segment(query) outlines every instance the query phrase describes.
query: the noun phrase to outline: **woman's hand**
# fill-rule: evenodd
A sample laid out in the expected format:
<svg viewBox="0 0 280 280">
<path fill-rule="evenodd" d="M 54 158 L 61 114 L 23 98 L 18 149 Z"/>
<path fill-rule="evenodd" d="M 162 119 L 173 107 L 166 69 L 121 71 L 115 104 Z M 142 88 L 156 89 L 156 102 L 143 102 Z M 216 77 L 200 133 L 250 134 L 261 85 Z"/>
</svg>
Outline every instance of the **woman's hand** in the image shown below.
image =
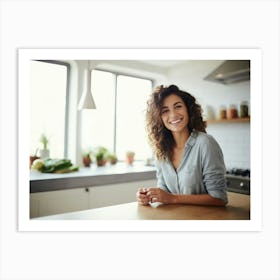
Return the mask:
<svg viewBox="0 0 280 280">
<path fill-rule="evenodd" d="M 145 205 L 143 206 L 149 205 L 150 199 L 151 198 L 147 195 L 148 189 L 149 188 L 139 188 L 136 194 L 137 202 L 138 200 L 139 205 Z"/>
<path fill-rule="evenodd" d="M 149 205 L 149 203 L 159 202 L 165 204 L 175 203 L 174 198 L 175 200 L 175 196 L 174 195 L 163 190 L 157 187 L 153 187 L 155 188 L 139 188 L 136 194 L 137 200 L 140 206 L 141 205 L 145 205 L 143 206 Z"/>
<path fill-rule="evenodd" d="M 137 195 L 137 200 L 140 205 L 149 205 L 150 201 L 152 203 L 158 202 L 164 204 L 181 204 L 196 205 L 200 205 L 225 206 L 226 203 L 222 200 L 218 198 L 213 197 L 208 194 L 175 194 L 169 193 L 157 187 L 152 188 L 139 188 Z"/>
<path fill-rule="evenodd" d="M 173 194 L 167 192 L 159 188 L 148 188 L 146 195 L 148 197 L 150 202 L 159 202 L 165 204 L 175 203 L 174 199 L 175 198 Z"/>
</svg>

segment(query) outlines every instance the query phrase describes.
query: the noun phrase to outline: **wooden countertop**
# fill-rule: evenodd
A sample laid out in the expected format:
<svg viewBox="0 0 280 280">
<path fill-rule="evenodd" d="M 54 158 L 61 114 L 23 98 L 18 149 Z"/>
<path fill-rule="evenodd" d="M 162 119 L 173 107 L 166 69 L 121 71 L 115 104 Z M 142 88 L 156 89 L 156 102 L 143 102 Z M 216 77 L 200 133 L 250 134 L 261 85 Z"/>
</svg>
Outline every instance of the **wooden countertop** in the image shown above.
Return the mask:
<svg viewBox="0 0 280 280">
<path fill-rule="evenodd" d="M 68 213 L 37 218 L 35 220 L 250 220 L 250 196 L 246 195 L 229 192 L 228 194 L 229 202 L 226 207 L 212 206 L 173 205 L 159 205 L 158 207 L 144 206 L 139 206 L 137 202 L 123 204 L 87 210 Z"/>
</svg>

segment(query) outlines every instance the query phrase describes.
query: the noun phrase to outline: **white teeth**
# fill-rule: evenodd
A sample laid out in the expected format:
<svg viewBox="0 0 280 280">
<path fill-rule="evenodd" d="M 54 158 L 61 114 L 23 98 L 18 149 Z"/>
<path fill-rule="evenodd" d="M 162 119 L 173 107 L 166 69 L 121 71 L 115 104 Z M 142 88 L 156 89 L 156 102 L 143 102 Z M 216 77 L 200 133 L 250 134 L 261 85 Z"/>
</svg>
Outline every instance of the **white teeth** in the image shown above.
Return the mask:
<svg viewBox="0 0 280 280">
<path fill-rule="evenodd" d="M 182 120 L 180 119 L 170 122 L 170 124 L 176 124 L 180 122 Z"/>
</svg>

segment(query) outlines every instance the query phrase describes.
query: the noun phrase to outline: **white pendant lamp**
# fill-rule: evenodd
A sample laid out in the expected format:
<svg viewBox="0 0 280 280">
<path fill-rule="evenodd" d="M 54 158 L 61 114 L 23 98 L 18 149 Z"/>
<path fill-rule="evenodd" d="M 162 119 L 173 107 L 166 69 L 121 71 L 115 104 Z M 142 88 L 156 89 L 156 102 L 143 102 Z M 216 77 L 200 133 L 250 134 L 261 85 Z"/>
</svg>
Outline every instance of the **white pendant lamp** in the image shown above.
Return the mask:
<svg viewBox="0 0 280 280">
<path fill-rule="evenodd" d="M 91 73 L 89 65 L 89 60 L 88 63 L 88 67 L 85 71 L 85 78 L 84 87 L 84 91 L 79 102 L 78 106 L 78 110 L 89 109 L 96 109 L 96 105 L 92 96 L 91 89 Z"/>
</svg>

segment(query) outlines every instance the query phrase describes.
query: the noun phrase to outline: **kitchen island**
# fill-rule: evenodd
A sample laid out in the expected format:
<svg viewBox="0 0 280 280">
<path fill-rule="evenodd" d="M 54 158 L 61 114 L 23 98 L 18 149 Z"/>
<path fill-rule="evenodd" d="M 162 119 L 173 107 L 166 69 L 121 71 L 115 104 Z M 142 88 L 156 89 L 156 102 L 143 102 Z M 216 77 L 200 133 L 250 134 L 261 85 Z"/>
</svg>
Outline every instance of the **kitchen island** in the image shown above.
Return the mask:
<svg viewBox="0 0 280 280">
<path fill-rule="evenodd" d="M 115 165 L 107 165 L 103 167 L 98 167 L 94 165 L 89 168 L 82 168 L 77 172 L 61 174 L 47 173 L 38 172 L 31 170 L 30 173 L 30 218 L 46 216 L 91 209 L 132 202 L 135 201 L 136 193 L 139 187 L 146 186 L 156 186 L 156 172 L 154 166 L 148 166 L 141 162 L 135 162 L 132 166 L 125 163 L 119 163 Z"/>
<path fill-rule="evenodd" d="M 175 205 L 139 206 L 137 202 L 128 203 L 105 207 L 98 208 L 87 210 L 68 213 L 48 216 L 35 219 L 38 220 L 250 220 L 250 196 L 247 195 L 229 192 L 228 194 L 229 202 L 226 207 L 214 206 Z"/>
</svg>

